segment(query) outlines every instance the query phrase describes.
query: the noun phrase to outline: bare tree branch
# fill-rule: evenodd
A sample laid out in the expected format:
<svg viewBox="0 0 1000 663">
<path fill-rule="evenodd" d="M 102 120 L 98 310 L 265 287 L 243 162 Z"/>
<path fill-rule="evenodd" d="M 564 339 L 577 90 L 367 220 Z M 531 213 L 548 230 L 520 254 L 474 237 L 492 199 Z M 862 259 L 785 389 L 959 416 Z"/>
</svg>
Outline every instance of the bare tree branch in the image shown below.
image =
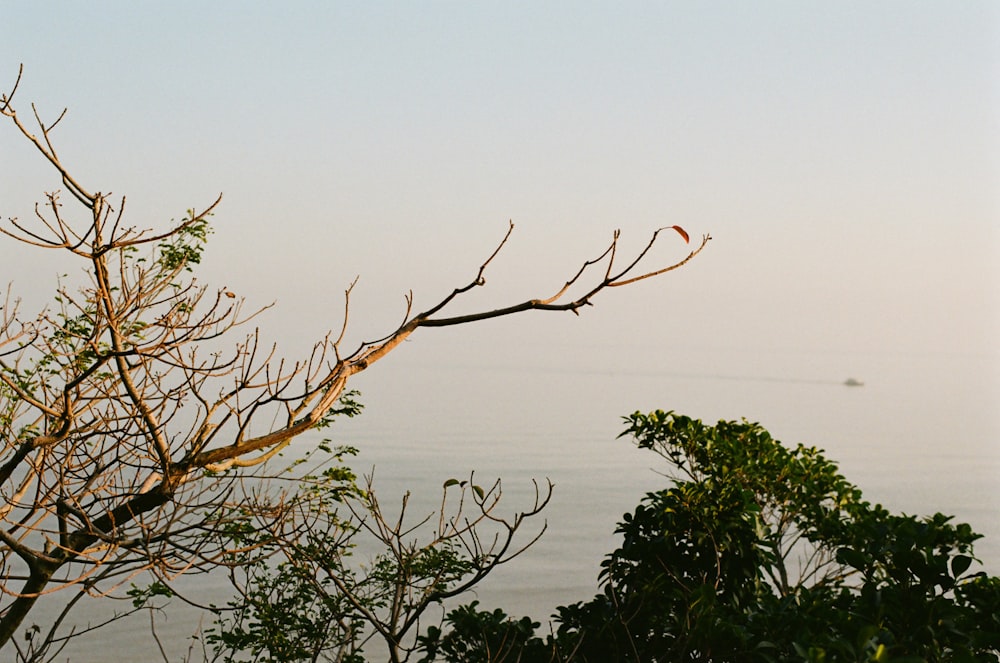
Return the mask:
<svg viewBox="0 0 1000 663">
<path fill-rule="evenodd" d="M 423 312 L 413 313 L 413 293 L 407 294 L 403 321 L 383 337 L 343 352 L 354 282 L 345 290 L 343 318 L 338 331 L 325 334 L 306 357 L 290 361 L 276 355 L 275 345 L 261 345 L 259 330 L 242 330 L 262 309 L 244 313 L 243 301 L 224 288 L 209 290 L 191 277 L 210 231 L 208 224 L 222 197 L 164 230 L 138 229 L 125 224 L 125 196 L 113 207 L 110 194 L 87 190 L 58 157 L 52 133 L 66 115 L 65 110 L 49 123 L 33 105 L 34 133 L 18 115 L 13 100 L 23 73 L 21 68 L 9 94 L 0 95 L 0 113 L 44 157 L 75 204 L 65 209 L 58 191 L 48 193 L 31 220 L 7 219 L 0 232 L 24 247 L 63 251 L 67 261 L 83 266 L 86 277 L 74 286 L 59 284 L 51 308 L 22 323 L 9 290 L 0 319 L 0 560 L 7 575 L 0 604 L 0 647 L 9 642 L 41 594 L 86 583 L 103 593 L 140 570 L 206 568 L 222 563 L 224 553 L 207 542 L 204 531 L 230 503 L 233 488 L 248 468 L 260 467 L 298 437 L 330 421 L 352 378 L 386 356 L 419 328 L 455 326 L 532 310 L 577 312 L 602 291 L 651 278 L 684 265 L 705 248 L 708 236 L 682 260 L 664 267 L 640 268 L 664 229 L 654 232 L 646 247 L 616 272 L 620 233 L 598 257 L 586 261 L 552 295 L 468 314 L 446 315 L 449 306 L 486 282 L 485 273 L 510 240 L 513 223 L 467 284 L 455 288 Z M 446 523 L 446 534 L 473 556 L 482 555 L 484 573 L 511 556 L 510 539 L 522 521 L 493 520 L 493 504 L 476 500 L 481 522 L 502 526 L 499 538 L 491 545 L 458 521 Z M 377 521 L 381 537 L 398 540 L 403 530 Z"/>
</svg>

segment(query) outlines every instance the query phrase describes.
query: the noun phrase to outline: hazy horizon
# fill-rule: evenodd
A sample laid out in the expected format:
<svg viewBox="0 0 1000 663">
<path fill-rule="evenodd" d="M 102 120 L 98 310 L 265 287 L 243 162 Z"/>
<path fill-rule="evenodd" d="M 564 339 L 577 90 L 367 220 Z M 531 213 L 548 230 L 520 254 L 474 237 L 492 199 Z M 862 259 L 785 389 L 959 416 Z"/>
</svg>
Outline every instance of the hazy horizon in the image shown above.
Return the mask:
<svg viewBox="0 0 1000 663">
<path fill-rule="evenodd" d="M 725 352 L 965 354 L 992 366 L 987 390 L 1000 399 L 1000 27 L 1000 7 L 992 3 L 637 3 L 621 6 L 559 2 L 536 4 L 173 3 L 164 6 L 105 2 L 85 5 L 3 3 L 0 86 L 9 90 L 21 62 L 26 69 L 15 102 L 25 117 L 33 102 L 48 119 L 70 110 L 53 137 L 67 166 L 91 189 L 128 195 L 127 223 L 156 227 L 224 194 L 199 280 L 244 295 L 251 305 L 278 304 L 260 322 L 264 335 L 294 355 L 341 321 L 343 290 L 360 274 L 353 296 L 351 343 L 383 335 L 401 320 L 404 294 L 412 288 L 419 309 L 468 281 L 513 220 L 517 227 L 509 245 L 487 274 L 488 285 L 459 308 L 485 307 L 551 294 L 584 260 L 599 254 L 619 227 L 626 251 L 640 248 L 655 228 L 674 224 L 715 238 L 703 254 L 679 272 L 603 295 L 581 317 L 532 314 L 458 330 L 424 330 L 410 342 L 438 349 L 437 359 L 474 362 L 476 357 L 554 357 L 572 369 L 582 356 L 641 370 L 634 348 L 654 348 L 668 358 L 699 350 L 706 374 L 727 374 Z M 7 124 L 0 132 L 3 167 L 0 216 L 30 219 L 34 202 L 59 184 L 27 142 Z M 1 250 L 13 292 L 31 302 L 49 299 L 57 272 L 75 271 L 5 239 Z M 680 259 L 689 248 L 671 234 L 652 263 Z"/>
</svg>

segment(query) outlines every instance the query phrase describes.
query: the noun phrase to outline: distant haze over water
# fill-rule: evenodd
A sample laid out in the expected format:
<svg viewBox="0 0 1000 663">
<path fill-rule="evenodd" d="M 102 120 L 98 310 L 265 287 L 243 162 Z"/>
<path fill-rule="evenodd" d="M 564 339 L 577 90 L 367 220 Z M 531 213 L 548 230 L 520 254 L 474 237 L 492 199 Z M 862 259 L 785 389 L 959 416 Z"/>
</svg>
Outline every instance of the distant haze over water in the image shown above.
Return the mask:
<svg viewBox="0 0 1000 663">
<path fill-rule="evenodd" d="M 554 501 L 543 514 L 549 529 L 536 546 L 489 578 L 474 596 L 487 608 L 502 607 L 510 613 L 545 620 L 558 605 L 589 599 L 596 593 L 600 560 L 615 547 L 614 524 L 648 492 L 666 486 L 661 459 L 616 437 L 623 427 L 620 417 L 635 410 L 670 409 L 708 421 L 745 418 L 759 422 L 786 445 L 801 443 L 821 447 L 868 499 L 894 511 L 927 516 L 941 510 L 987 536 L 975 546 L 989 573 L 1000 574 L 1000 508 L 995 498 L 1000 469 L 1000 427 L 996 412 L 998 378 L 993 358 L 964 354 L 886 355 L 722 351 L 636 357 L 644 349 L 635 347 L 619 365 L 570 345 L 549 353 L 477 353 L 475 360 L 453 347 L 417 343 L 359 384 L 366 409 L 358 419 L 340 422 L 330 431 L 335 442 L 359 446 L 362 454 L 351 464 L 360 473 L 375 470 L 376 490 L 389 510 L 407 489 L 412 492 L 410 512 L 415 519 L 437 507 L 442 481 L 475 471 L 478 482 L 503 477 L 505 497 L 501 513 L 529 506 L 533 493 L 532 478 L 555 482 Z M 142 618 L 100 633 L 71 649 L 73 661 L 103 661 L 103 644 L 125 636 L 131 653 L 150 645 Z M 157 627 L 161 638 L 180 644 L 198 625 L 179 608 Z M 187 580 L 210 600 L 222 604 L 231 592 L 223 581 Z M 852 388 L 842 383 L 850 375 L 866 383 Z M 578 356 L 575 364 L 566 364 L 562 353 Z M 89 615 L 83 609 L 74 616 L 78 623 Z"/>
</svg>

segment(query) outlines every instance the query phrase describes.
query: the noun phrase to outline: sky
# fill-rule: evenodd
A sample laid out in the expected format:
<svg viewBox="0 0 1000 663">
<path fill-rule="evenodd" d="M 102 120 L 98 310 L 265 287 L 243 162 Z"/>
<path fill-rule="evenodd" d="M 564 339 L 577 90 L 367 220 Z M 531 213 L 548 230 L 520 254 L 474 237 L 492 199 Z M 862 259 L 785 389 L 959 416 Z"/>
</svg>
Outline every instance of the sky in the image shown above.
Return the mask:
<svg viewBox="0 0 1000 663">
<path fill-rule="evenodd" d="M 765 377 L 766 381 L 690 380 L 677 399 L 705 403 L 728 398 L 718 416 L 759 420 L 785 442 L 905 438 L 877 463 L 857 450 L 851 472 L 874 464 L 866 488 L 895 482 L 918 500 L 945 477 L 975 505 L 995 490 L 1000 419 L 1000 4 L 991 1 L 547 2 L 168 2 L 0 2 L 0 89 L 9 89 L 24 64 L 16 106 L 28 117 L 32 102 L 48 120 L 69 108 L 54 137 L 64 163 L 89 189 L 127 196 L 126 219 L 135 226 L 159 228 L 223 194 L 198 280 L 245 296 L 249 306 L 276 304 L 254 322 L 285 356 L 297 357 L 342 320 L 344 291 L 355 278 L 347 345 L 387 335 L 401 320 L 408 291 L 422 310 L 471 279 L 514 221 L 515 233 L 486 274 L 487 284 L 457 303 L 456 314 L 549 295 L 621 230 L 621 254 L 638 252 L 658 227 L 676 225 L 713 238 L 703 253 L 679 271 L 600 295 L 581 316 L 532 313 L 470 327 L 422 330 L 359 381 L 367 409 L 361 423 L 409 440 L 460 439 L 476 468 L 488 449 L 526 463 L 538 449 L 503 446 L 526 430 L 597 430 L 606 456 L 627 455 L 613 444 L 620 414 L 660 397 L 657 375 Z M 33 203 L 60 184 L 27 142 L 6 122 L 0 125 L 0 217 L 31 218 Z M 80 276 L 82 268 L 0 238 L 0 275 L 29 311 L 51 298 L 56 273 Z M 605 533 L 652 478 L 623 474 L 607 480 L 623 494 L 593 527 Z M 690 247 L 668 232 L 648 262 L 653 268 L 684 258 Z M 586 464 L 579 431 L 565 441 L 551 434 L 552 467 L 571 454 Z M 868 381 L 864 390 L 826 391 L 801 387 L 813 380 L 840 382 L 849 376 Z M 557 496 L 569 503 L 604 488 L 560 479 Z M 896 450 L 921 437 L 923 464 L 907 466 Z M 977 528 L 1000 533 L 995 505 L 987 499 L 982 518 Z M 879 386 L 879 366 L 913 365 Z M 921 389 L 885 395 L 909 379 Z M 939 443 L 953 451 L 955 458 L 926 452 Z M 955 498 L 934 506 L 954 513 Z"/>
<path fill-rule="evenodd" d="M 231 289 L 255 304 L 278 303 L 260 322 L 266 334 L 294 352 L 340 322 L 344 290 L 357 275 L 350 326 L 353 341 L 381 336 L 400 321 L 407 291 L 424 307 L 470 279 L 513 220 L 516 233 L 487 275 L 488 286 L 455 309 L 464 311 L 548 295 L 621 229 L 623 253 L 639 250 L 654 229 L 675 224 L 713 239 L 704 253 L 683 270 L 602 296 L 585 316 L 485 323 L 481 330 L 441 334 L 449 352 L 465 337 L 510 354 L 566 343 L 608 349 L 614 339 L 631 348 L 669 340 L 669 346 L 754 352 L 970 353 L 997 368 L 1000 301 L 1000 6 L 990 2 L 633 2 L 400 2 L 24 3 L 0 0 L 0 86 L 9 89 L 21 63 L 25 72 L 15 100 L 24 115 L 34 102 L 46 119 L 70 109 L 54 136 L 65 164 L 91 189 L 127 195 L 127 218 L 138 227 L 157 227 L 224 194 L 200 279 Z M 10 125 L 0 128 L 0 216 L 29 218 L 34 201 L 58 184 Z M 48 296 L 57 263 L 5 241 L 0 251 L 17 294 Z M 683 257 L 689 248 L 671 234 L 650 261 L 655 267 Z"/>
</svg>

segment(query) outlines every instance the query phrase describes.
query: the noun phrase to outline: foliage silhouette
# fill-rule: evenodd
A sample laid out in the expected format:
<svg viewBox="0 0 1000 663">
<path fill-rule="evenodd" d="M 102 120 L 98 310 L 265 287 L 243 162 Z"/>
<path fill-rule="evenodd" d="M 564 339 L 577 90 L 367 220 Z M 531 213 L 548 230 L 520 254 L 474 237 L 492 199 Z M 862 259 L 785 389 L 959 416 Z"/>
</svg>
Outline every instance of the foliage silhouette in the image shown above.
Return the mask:
<svg viewBox="0 0 1000 663">
<path fill-rule="evenodd" d="M 973 542 L 981 536 L 941 513 L 924 518 L 895 514 L 863 500 L 861 492 L 837 472 L 836 465 L 811 446 L 784 447 L 756 423 L 724 421 L 712 426 L 671 411 L 629 415 L 623 435 L 666 459 L 673 485 L 648 495 L 616 528 L 623 542 L 601 565 L 602 592 L 590 601 L 558 608 L 555 634 L 524 636 L 526 621 L 475 610 L 475 605 L 449 613 L 446 628 L 429 631 L 423 643 L 428 660 L 464 661 L 461 647 L 479 642 L 482 633 L 517 635 L 521 656 L 481 660 L 621 662 L 685 661 L 1000 661 L 1000 579 L 974 570 Z"/>
<path fill-rule="evenodd" d="M 838 472 L 836 465 L 813 446 L 785 447 L 755 422 L 720 421 L 714 427 L 671 411 L 630 414 L 625 432 L 641 449 L 654 451 L 667 462 L 668 487 L 648 494 L 617 526 L 622 544 L 605 558 L 599 577 L 601 592 L 591 600 L 558 608 L 548 633 L 541 631 L 539 619 L 510 616 L 502 609 L 482 609 L 477 601 L 448 609 L 441 624 L 431 624 L 389 659 L 402 660 L 414 652 L 422 663 L 577 662 L 584 663 L 692 661 L 742 662 L 923 661 L 1000 661 L 1000 580 L 976 569 L 973 545 L 980 535 L 940 513 L 926 518 L 894 514 L 863 499 L 861 491 Z M 410 577 L 373 568 L 384 592 L 354 597 L 338 616 L 364 627 L 348 634 L 358 644 L 373 628 L 364 608 L 385 609 L 387 596 L 433 577 L 452 589 L 474 570 L 478 555 L 434 538 L 419 549 L 421 573 Z M 316 554 L 308 546 L 341 556 L 326 568 L 356 582 L 357 572 L 343 564 L 352 551 L 348 538 L 321 537 L 305 545 L 286 542 L 282 565 L 265 586 L 298 593 L 294 578 L 285 586 L 284 564 L 301 567 L 309 587 L 324 576 L 309 565 Z M 338 622 L 309 617 L 306 600 L 291 611 L 305 616 L 306 632 L 338 631 Z M 332 601 L 343 600 L 342 583 L 317 591 Z M 445 491 L 472 483 L 446 480 Z M 353 510 L 357 522 L 368 516 Z M 385 549 L 395 549 L 391 536 Z"/>
</svg>

